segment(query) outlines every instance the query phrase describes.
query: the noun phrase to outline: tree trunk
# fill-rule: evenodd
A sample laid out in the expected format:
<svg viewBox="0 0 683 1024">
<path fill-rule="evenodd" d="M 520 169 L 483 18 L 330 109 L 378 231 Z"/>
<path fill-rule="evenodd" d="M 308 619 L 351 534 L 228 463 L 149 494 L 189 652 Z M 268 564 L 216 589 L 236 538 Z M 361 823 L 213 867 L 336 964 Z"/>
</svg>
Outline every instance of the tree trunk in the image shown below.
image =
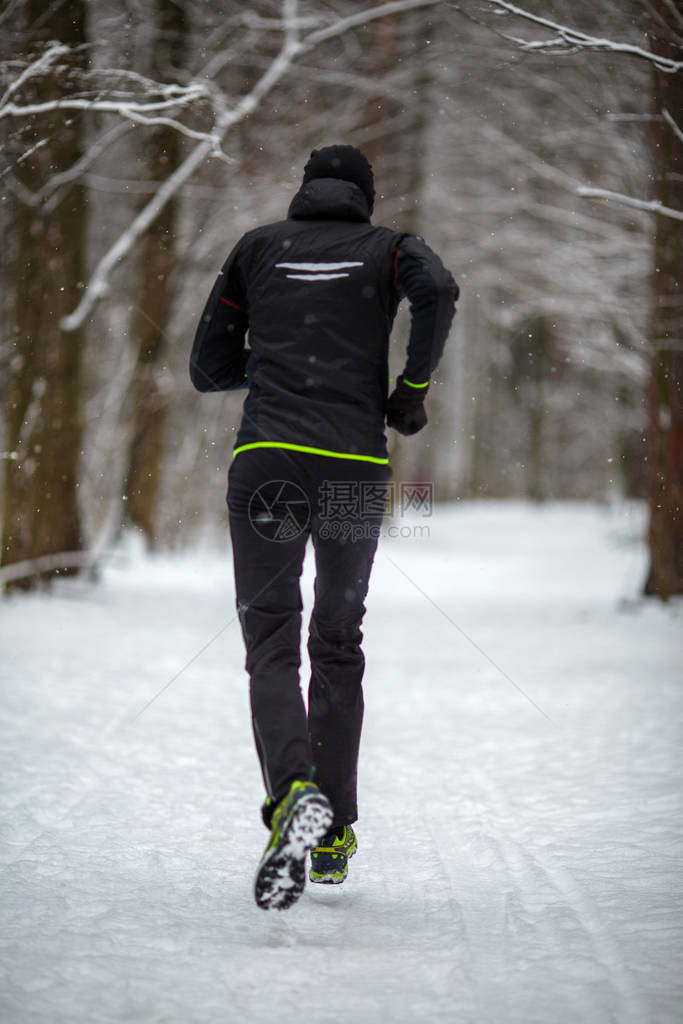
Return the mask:
<svg viewBox="0 0 683 1024">
<path fill-rule="evenodd" d="M 49 214 L 42 202 L 31 205 L 18 201 L 13 227 L 13 259 L 10 273 L 12 337 L 6 409 L 6 444 L 16 458 L 4 461 L 1 561 L 3 565 L 47 555 L 81 550 L 83 542 L 78 503 L 78 473 L 82 442 L 81 375 L 83 330 L 67 333 L 60 330 L 60 318 L 72 310 L 79 300 L 79 289 L 86 276 L 86 197 L 83 185 L 72 184 Z M 77 113 L 67 118 L 59 113 L 36 116 L 27 127 L 23 121 L 18 130 L 27 149 L 45 139 L 50 141 L 16 166 L 15 175 L 22 186 L 36 194 L 55 173 L 71 167 L 82 155 L 84 138 L 83 117 Z M 82 0 L 71 0 L 45 8 L 43 0 L 28 0 L 23 7 L 27 50 L 54 39 L 76 46 L 85 42 L 85 8 Z M 33 84 L 29 96 L 38 103 L 74 90 L 73 76 L 79 74 L 73 60 L 68 68 L 56 67 Z M 24 589 L 37 585 L 40 574 L 9 584 Z"/>
<path fill-rule="evenodd" d="M 126 498 L 124 522 L 139 528 L 151 547 L 157 543 L 157 516 L 163 463 L 165 430 L 168 414 L 168 403 L 160 386 L 160 378 L 168 352 L 165 330 L 173 297 L 171 282 L 176 260 L 174 235 L 177 219 L 177 199 L 167 204 L 141 242 L 131 326 L 132 340 L 138 351 L 137 368 L 130 396 L 131 404 L 132 428 L 124 493 Z M 157 0 L 151 75 L 163 82 L 181 65 L 188 26 L 184 8 L 172 0 Z M 147 144 L 147 175 L 153 181 L 163 181 L 177 168 L 181 149 L 178 132 L 168 127 L 154 128 Z"/>
<path fill-rule="evenodd" d="M 649 391 L 649 451 L 648 496 L 650 513 L 649 532 L 650 565 L 644 592 L 667 600 L 671 595 L 683 593 L 683 407 L 681 389 L 683 374 L 683 235 L 679 221 L 658 214 L 655 229 L 652 313 L 652 355 Z M 672 127 L 671 120 L 680 128 L 683 124 L 683 73 L 671 74 L 653 68 L 654 112 L 651 135 L 655 198 L 667 207 L 683 209 L 683 145 Z M 680 45 L 674 46 L 660 21 L 667 13 L 666 3 L 653 2 L 652 45 L 656 52 L 671 57 L 680 56 Z"/>
<path fill-rule="evenodd" d="M 549 374 L 549 355 L 551 343 L 551 329 L 546 317 L 540 316 L 525 334 L 524 340 L 529 354 L 528 372 L 529 376 L 529 426 L 526 492 L 529 500 L 539 502 L 544 501 L 546 490 L 544 472 L 545 467 L 546 397 Z"/>
</svg>

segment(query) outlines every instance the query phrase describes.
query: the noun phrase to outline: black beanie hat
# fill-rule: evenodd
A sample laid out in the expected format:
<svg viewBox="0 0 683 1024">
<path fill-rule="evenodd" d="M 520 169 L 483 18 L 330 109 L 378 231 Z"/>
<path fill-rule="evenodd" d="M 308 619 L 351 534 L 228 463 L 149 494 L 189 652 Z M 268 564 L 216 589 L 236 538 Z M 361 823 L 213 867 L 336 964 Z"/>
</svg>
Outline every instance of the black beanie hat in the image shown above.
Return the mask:
<svg viewBox="0 0 683 1024">
<path fill-rule="evenodd" d="M 370 214 L 373 210 L 375 194 L 373 173 L 371 165 L 360 150 L 350 145 L 333 145 L 317 150 L 313 150 L 304 170 L 303 184 L 318 178 L 337 178 L 355 183 L 363 192 L 368 202 Z"/>
</svg>

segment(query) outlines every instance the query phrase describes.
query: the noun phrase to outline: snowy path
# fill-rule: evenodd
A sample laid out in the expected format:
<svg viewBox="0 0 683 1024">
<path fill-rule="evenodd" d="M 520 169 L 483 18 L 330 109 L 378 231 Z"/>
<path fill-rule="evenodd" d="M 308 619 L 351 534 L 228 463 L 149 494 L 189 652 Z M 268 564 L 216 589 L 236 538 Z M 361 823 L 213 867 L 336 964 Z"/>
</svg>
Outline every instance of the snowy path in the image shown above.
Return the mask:
<svg viewBox="0 0 683 1024">
<path fill-rule="evenodd" d="M 63 584 L 53 597 L 18 597 L 1 603 L 0 1020 L 5 1024 L 80 1022 L 379 1022 L 671 1022 L 681 1020 L 683 793 L 680 604 L 667 608 L 635 599 L 643 568 L 640 510 L 491 503 L 451 506 L 427 522 L 432 536 L 381 540 L 366 621 L 366 724 L 361 762 L 360 848 L 345 886 L 332 890 L 308 887 L 299 904 L 286 914 L 265 914 L 252 904 L 251 877 L 266 836 L 258 818 L 261 788 L 250 735 L 241 639 L 234 619 L 229 556 L 142 559 L 111 565 L 100 585 Z M 186 665 L 185 669 L 138 718 L 132 718 Z"/>
</svg>

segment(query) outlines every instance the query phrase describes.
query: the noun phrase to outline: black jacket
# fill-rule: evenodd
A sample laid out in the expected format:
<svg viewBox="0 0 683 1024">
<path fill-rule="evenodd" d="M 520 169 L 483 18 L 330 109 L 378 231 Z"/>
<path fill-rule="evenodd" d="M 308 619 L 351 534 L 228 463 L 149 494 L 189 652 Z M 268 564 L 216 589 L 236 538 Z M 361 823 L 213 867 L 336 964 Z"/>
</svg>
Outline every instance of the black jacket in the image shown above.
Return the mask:
<svg viewBox="0 0 683 1024">
<path fill-rule="evenodd" d="M 292 201 L 287 220 L 251 230 L 237 243 L 219 274 L 198 326 L 190 361 L 190 376 L 199 392 L 249 388 L 234 452 L 254 447 L 283 447 L 375 462 L 387 462 L 384 421 L 388 391 L 388 342 L 398 304 L 404 294 L 410 300 L 412 320 L 404 378 L 417 385 L 428 381 L 440 358 L 450 326 L 459 289 L 439 259 L 420 238 L 370 224 L 367 199 L 355 184 L 336 179 L 315 179 L 303 186 Z M 247 330 L 250 349 L 244 348 Z"/>
</svg>

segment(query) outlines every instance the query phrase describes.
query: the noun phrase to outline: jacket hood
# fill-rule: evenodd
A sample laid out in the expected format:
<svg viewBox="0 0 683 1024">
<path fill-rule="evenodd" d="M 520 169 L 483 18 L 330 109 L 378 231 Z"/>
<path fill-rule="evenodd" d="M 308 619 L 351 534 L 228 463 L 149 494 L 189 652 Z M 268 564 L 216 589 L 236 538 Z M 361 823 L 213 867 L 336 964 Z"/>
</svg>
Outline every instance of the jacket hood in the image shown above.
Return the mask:
<svg viewBox="0 0 683 1024">
<path fill-rule="evenodd" d="M 288 213 L 288 219 L 325 219 L 361 222 L 370 220 L 370 212 L 367 198 L 359 186 L 352 182 L 334 178 L 317 178 L 308 182 L 301 187 L 292 200 Z"/>
</svg>

